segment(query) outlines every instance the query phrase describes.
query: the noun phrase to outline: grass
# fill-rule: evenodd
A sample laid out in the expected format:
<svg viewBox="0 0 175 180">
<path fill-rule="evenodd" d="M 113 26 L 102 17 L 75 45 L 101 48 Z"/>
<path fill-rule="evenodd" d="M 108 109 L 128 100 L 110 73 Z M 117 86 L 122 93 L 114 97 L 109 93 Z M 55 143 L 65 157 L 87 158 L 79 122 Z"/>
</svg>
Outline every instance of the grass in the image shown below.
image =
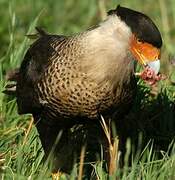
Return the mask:
<svg viewBox="0 0 175 180">
<path fill-rule="evenodd" d="M 162 64 L 161 71 L 166 74 L 167 79 L 161 82 L 152 90 L 142 82 L 138 80 L 138 93 L 131 111 L 124 120 L 126 125 L 127 134 L 132 138 L 127 141 L 126 147 L 125 166 L 121 169 L 116 167 L 110 178 L 127 179 L 175 179 L 175 175 L 174 171 L 175 165 L 175 145 L 174 141 L 175 129 L 175 68 L 170 62 L 175 56 L 175 51 L 173 43 L 175 37 L 175 20 L 175 0 L 158 0 L 153 2 L 152 0 L 139 1 L 135 0 L 129 1 L 125 0 L 121 1 L 109 0 L 91 0 L 87 1 L 77 0 L 75 4 L 75 0 L 50 0 L 46 1 L 42 0 L 26 0 L 25 2 L 21 0 L 0 0 L 1 11 L 0 14 L 0 40 L 1 44 L 0 49 L 0 91 L 2 92 L 6 83 L 4 77 L 6 72 L 10 69 L 18 67 L 27 48 L 31 42 L 23 35 L 35 32 L 33 27 L 38 26 L 44 27 L 50 32 L 60 34 L 70 34 L 86 29 L 105 17 L 105 9 L 114 8 L 118 4 L 142 11 L 149 15 L 156 23 L 160 29 L 163 37 L 164 43 L 162 51 Z M 21 180 L 26 179 L 51 179 L 51 173 L 50 169 L 51 165 L 43 161 L 43 152 L 36 128 L 31 124 L 32 120 L 30 115 L 18 116 L 15 100 L 0 93 L 0 179 L 5 180 L 17 179 Z M 95 172 L 100 179 L 107 179 L 107 175 L 102 168 L 102 162 L 98 162 L 94 167 Z M 76 176 L 76 166 L 69 179 L 74 179 Z M 126 165 L 130 154 L 132 161 L 131 166 Z M 80 165 L 79 177 L 82 177 L 83 167 Z M 83 149 L 80 164 L 83 164 Z M 62 175 L 60 179 L 66 179 L 66 175 Z M 139 143 L 133 146 L 135 141 Z M 144 145 L 144 149 L 139 147 Z"/>
</svg>

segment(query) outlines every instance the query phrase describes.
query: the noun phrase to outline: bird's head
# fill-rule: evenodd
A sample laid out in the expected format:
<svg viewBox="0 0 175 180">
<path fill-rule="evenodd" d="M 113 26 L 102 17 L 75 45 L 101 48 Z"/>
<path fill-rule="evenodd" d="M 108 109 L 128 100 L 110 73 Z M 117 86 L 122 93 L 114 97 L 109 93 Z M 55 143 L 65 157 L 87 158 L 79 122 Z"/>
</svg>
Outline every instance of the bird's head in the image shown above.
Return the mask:
<svg viewBox="0 0 175 180">
<path fill-rule="evenodd" d="M 132 37 L 130 39 L 130 50 L 133 56 L 139 63 L 145 67 L 149 67 L 153 69 L 156 74 L 158 74 L 160 67 L 160 51 L 162 44 L 162 40 L 161 35 L 158 29 L 152 20 L 147 16 L 142 13 L 126 8 L 119 6 L 114 10 L 110 10 L 107 15 L 116 15 L 130 28 L 132 33 Z"/>
</svg>

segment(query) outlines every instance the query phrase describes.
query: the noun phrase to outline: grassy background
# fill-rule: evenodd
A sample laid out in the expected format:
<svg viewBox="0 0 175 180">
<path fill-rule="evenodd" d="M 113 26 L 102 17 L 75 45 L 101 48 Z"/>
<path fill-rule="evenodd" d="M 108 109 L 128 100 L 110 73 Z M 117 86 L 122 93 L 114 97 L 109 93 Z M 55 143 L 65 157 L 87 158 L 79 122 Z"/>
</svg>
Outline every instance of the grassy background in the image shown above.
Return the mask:
<svg viewBox="0 0 175 180">
<path fill-rule="evenodd" d="M 175 66 L 171 65 L 175 63 L 175 50 L 174 46 L 175 36 L 175 0 L 133 0 L 131 1 L 125 0 L 48 0 L 0 0 L 0 40 L 1 44 L 0 49 L 0 91 L 2 91 L 6 83 L 4 76 L 7 70 L 12 69 L 19 66 L 22 59 L 27 48 L 31 42 L 25 36 L 25 34 L 34 33 L 34 26 L 44 27 L 49 33 L 64 34 L 70 34 L 84 30 L 100 21 L 105 15 L 105 10 L 115 8 L 117 4 L 141 11 L 150 16 L 155 22 L 160 29 L 163 39 L 164 45 L 162 49 L 162 65 L 161 70 L 167 77 L 166 81 L 161 82 L 152 90 L 142 82 L 138 81 L 138 94 L 131 112 L 125 119 L 128 125 L 127 129 L 128 134 L 134 139 L 140 131 L 142 134 L 142 138 L 147 145 L 133 162 L 132 166 L 121 169 L 117 169 L 115 176 L 120 176 L 120 179 L 175 179 L 175 175 L 174 171 L 175 165 L 174 145 L 173 141 L 175 133 Z M 31 115 L 21 116 L 17 115 L 15 99 L 7 97 L 0 93 L 0 179 L 51 179 L 50 172 L 47 163 L 42 162 L 43 153 L 37 132 L 34 126 L 30 129 Z M 101 163 L 98 163 L 95 167 L 96 172 L 101 179 L 105 179 L 106 175 L 101 168 Z M 127 155 L 132 147 L 128 140 L 127 147 Z M 77 174 L 73 171 L 71 178 L 74 179 Z M 61 179 L 66 179 L 63 175 Z"/>
</svg>

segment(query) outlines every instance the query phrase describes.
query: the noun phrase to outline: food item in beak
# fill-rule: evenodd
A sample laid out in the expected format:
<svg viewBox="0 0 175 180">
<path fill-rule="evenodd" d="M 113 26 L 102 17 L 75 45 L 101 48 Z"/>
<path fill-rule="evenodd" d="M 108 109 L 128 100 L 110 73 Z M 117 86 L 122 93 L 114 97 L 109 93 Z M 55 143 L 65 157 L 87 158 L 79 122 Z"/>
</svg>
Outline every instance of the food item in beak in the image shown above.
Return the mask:
<svg viewBox="0 0 175 180">
<path fill-rule="evenodd" d="M 162 79 L 161 76 L 162 78 L 161 74 L 157 74 L 154 69 L 148 66 L 147 65 L 144 69 L 144 71 L 140 73 L 140 75 L 141 79 L 142 79 L 147 83 L 150 85 L 154 85 L 156 82 L 161 80 Z"/>
<path fill-rule="evenodd" d="M 147 64 L 144 68 L 144 70 L 140 73 L 135 74 L 137 75 L 148 84 L 150 85 L 154 85 L 157 82 L 163 79 L 165 79 L 165 77 L 161 74 L 159 73 L 160 67 L 160 60 L 155 60 L 157 61 L 152 61 L 148 63 Z"/>
</svg>

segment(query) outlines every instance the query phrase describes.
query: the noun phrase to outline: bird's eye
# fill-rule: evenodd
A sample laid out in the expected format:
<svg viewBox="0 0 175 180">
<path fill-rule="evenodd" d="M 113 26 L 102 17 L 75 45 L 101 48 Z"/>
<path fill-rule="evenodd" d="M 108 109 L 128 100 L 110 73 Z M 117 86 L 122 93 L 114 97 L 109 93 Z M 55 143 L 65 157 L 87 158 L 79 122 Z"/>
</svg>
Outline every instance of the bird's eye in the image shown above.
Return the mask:
<svg viewBox="0 0 175 180">
<path fill-rule="evenodd" d="M 141 39 L 137 39 L 137 43 L 140 44 L 144 43 L 143 42 Z"/>
</svg>

